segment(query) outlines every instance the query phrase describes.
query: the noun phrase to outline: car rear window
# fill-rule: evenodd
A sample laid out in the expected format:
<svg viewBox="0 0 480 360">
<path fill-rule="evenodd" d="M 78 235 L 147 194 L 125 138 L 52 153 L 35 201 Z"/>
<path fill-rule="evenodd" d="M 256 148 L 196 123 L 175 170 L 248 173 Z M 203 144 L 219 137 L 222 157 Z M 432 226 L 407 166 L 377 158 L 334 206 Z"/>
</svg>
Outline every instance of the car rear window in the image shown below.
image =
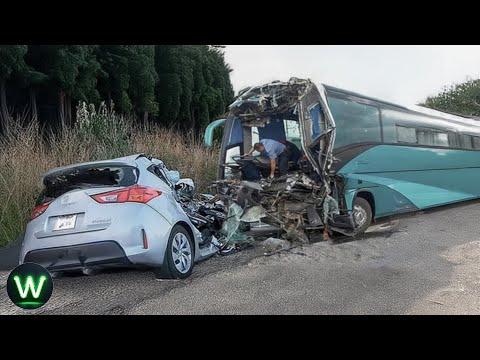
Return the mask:
<svg viewBox="0 0 480 360">
<path fill-rule="evenodd" d="M 107 166 L 83 166 L 67 169 L 48 175 L 44 180 L 44 187 L 37 199 L 36 204 L 37 206 L 46 202 L 50 201 L 67 192 L 76 189 L 83 189 L 97 187 L 106 187 L 115 186 L 124 187 L 136 184 L 138 179 L 138 169 L 131 166 Z"/>
</svg>

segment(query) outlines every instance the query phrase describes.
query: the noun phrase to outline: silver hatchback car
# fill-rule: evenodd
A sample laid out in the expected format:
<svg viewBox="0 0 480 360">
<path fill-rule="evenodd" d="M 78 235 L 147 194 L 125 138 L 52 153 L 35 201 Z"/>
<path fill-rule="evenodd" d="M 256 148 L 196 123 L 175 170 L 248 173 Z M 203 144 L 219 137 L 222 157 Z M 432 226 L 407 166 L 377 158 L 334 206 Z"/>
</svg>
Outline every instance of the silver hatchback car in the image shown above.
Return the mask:
<svg viewBox="0 0 480 360">
<path fill-rule="evenodd" d="M 135 265 L 144 265 L 155 268 L 158 277 L 186 279 L 191 273 L 195 262 L 202 260 L 218 252 L 218 245 L 211 241 L 205 242 L 199 230 L 192 223 L 179 200 L 178 184 L 193 186 L 191 179 L 179 179 L 178 172 L 168 170 L 162 161 L 140 154 L 112 160 L 78 164 L 51 170 L 43 176 L 44 188 L 39 197 L 31 219 L 27 226 L 20 255 L 20 264 L 27 262 L 38 263 L 52 272 L 81 270 L 85 273 L 100 267 Z"/>
</svg>

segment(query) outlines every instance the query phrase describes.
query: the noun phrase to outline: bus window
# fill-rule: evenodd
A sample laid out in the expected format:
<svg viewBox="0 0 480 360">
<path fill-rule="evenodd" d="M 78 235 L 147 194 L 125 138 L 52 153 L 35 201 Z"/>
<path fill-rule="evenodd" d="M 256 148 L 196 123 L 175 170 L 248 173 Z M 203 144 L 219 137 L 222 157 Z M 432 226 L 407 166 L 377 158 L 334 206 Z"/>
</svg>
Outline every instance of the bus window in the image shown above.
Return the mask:
<svg viewBox="0 0 480 360">
<path fill-rule="evenodd" d="M 248 150 L 244 151 L 246 152 L 247 151 L 257 143 L 260 141 L 259 132 L 257 127 L 251 127 L 251 145 L 248 146 Z M 260 154 L 256 151 L 254 151 L 252 155 L 255 156 L 259 155 Z"/>
<path fill-rule="evenodd" d="M 241 155 L 240 150 L 240 145 L 227 149 L 225 159 L 225 164 L 230 164 L 235 163 L 234 157 L 238 157 Z M 228 166 L 224 168 L 224 179 L 228 179 L 232 178 L 232 169 Z"/>
<path fill-rule="evenodd" d="M 301 143 L 300 126 L 298 121 L 294 120 L 286 120 L 276 119 L 264 127 L 251 127 L 252 135 L 252 144 L 256 143 L 261 139 L 271 139 L 282 142 L 282 143 L 286 140 L 293 143 L 301 150 Z"/>
<path fill-rule="evenodd" d="M 460 135 L 461 147 L 467 149 L 473 149 L 473 140 L 472 136 L 468 135 Z"/>
<path fill-rule="evenodd" d="M 225 163 L 233 163 L 235 162 L 233 158 L 241 155 L 240 150 L 240 146 L 236 146 L 231 148 L 226 151 Z"/>
<path fill-rule="evenodd" d="M 448 134 L 448 142 L 450 147 L 455 148 L 460 148 L 461 146 L 460 141 L 459 143 L 459 138 L 458 138 L 456 133 L 450 132 Z"/>
<path fill-rule="evenodd" d="M 285 130 L 286 140 L 294 144 L 300 149 L 302 148 L 301 145 L 301 139 L 299 125 L 298 121 L 290 120 L 284 120 Z"/>
<path fill-rule="evenodd" d="M 313 106 L 309 108 L 310 115 L 311 121 L 311 142 L 313 142 L 317 137 L 321 135 L 320 123 L 321 121 L 321 113 L 320 104 L 318 103 Z"/>
<path fill-rule="evenodd" d="M 373 106 L 358 103 L 351 100 L 330 97 L 329 101 L 329 105 L 336 124 L 336 138 L 335 147 L 339 147 L 351 144 L 366 142 L 381 142 L 381 138 L 379 114 L 379 109 Z"/>
<path fill-rule="evenodd" d="M 252 146 L 257 143 L 259 142 L 259 135 L 258 128 L 256 127 L 251 127 L 252 137 Z"/>
<path fill-rule="evenodd" d="M 449 145 L 448 134 L 431 130 L 425 130 L 421 129 L 423 130 L 417 130 L 418 144 L 422 145 L 433 146 L 441 146 L 448 147 Z"/>
<path fill-rule="evenodd" d="M 397 137 L 397 141 L 401 143 L 410 143 L 417 144 L 418 142 L 416 129 L 408 127 L 396 125 Z"/>
<path fill-rule="evenodd" d="M 260 140 L 265 139 L 270 139 L 282 142 L 285 140 L 285 133 L 284 122 L 283 118 L 276 117 L 270 119 L 270 122 L 266 124 L 262 127 L 257 128 Z"/>
<path fill-rule="evenodd" d="M 480 149 L 480 137 L 474 136 L 472 136 L 473 144 L 473 148 L 476 149 Z"/>
</svg>

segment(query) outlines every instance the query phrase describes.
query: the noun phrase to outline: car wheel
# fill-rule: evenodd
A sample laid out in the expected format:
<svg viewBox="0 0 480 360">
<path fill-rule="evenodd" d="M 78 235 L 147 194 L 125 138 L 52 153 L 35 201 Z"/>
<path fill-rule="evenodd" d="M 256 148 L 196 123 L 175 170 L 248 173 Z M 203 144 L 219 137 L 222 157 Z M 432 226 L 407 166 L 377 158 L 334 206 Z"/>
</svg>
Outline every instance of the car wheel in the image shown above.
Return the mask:
<svg viewBox="0 0 480 360">
<path fill-rule="evenodd" d="M 372 210 L 370 205 L 368 201 L 361 197 L 356 197 L 353 206 L 353 217 L 355 224 L 357 228 L 356 230 L 357 234 L 361 234 L 365 232 L 371 224 L 372 218 Z"/>
<path fill-rule="evenodd" d="M 172 229 L 168 242 L 163 266 L 160 273 L 156 272 L 158 277 L 171 279 L 186 279 L 191 275 L 194 265 L 194 246 L 191 237 L 184 227 L 177 225 Z"/>
</svg>

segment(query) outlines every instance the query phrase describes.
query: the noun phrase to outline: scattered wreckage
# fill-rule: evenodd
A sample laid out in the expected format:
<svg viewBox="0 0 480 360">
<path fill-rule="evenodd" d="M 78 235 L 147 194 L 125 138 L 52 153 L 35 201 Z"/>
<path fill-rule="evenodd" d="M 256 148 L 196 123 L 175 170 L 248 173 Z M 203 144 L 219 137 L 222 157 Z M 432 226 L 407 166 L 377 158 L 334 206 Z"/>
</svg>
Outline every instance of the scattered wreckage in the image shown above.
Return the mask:
<svg viewBox="0 0 480 360">
<path fill-rule="evenodd" d="M 213 186 L 217 189 L 219 198 L 226 204 L 229 210 L 223 228 L 228 240 L 245 240 L 245 233 L 252 236 L 279 235 L 283 233 L 282 237 L 291 241 L 305 243 L 316 240 L 315 234 L 322 230 L 324 240 L 329 240 L 332 231 L 351 236 L 355 235 L 353 221 L 350 215 L 341 215 L 337 201 L 326 191 L 325 187 L 317 184 L 305 174 L 296 173 L 270 181 L 262 181 L 257 183 L 246 181 L 217 181 Z M 240 235 L 240 229 L 244 229 Z"/>
<path fill-rule="evenodd" d="M 261 156 L 238 156 L 227 162 L 222 151 L 218 180 L 210 184 L 213 195 L 197 194 L 192 179 L 180 179 L 178 172 L 168 170 L 161 160 L 140 154 L 118 159 L 72 165 L 49 171 L 43 178 L 44 188 L 38 199 L 31 219 L 27 226 L 19 262 L 37 262 L 52 271 L 79 270 L 87 271 L 91 268 L 122 265 L 145 265 L 153 267 L 168 278 L 186 278 L 191 274 L 194 263 L 218 253 L 225 254 L 245 243 L 267 236 L 282 237 L 291 242 L 306 243 L 317 239 L 316 235 L 323 229 L 323 240 L 329 240 L 333 231 L 354 237 L 357 229 L 351 214 L 336 200 L 344 187 L 343 177 L 330 170 L 334 160 L 332 153 L 335 136 L 335 122 L 327 107 L 325 97 L 310 80 L 293 79 L 288 82 L 276 82 L 245 90 L 230 107 L 229 119 L 234 119 L 243 133 L 244 144 L 252 145 L 252 128 L 271 130 L 276 118 L 291 119 L 299 125 L 302 154 L 301 160 L 291 165 L 286 175 L 265 181 L 268 165 Z"/>
<path fill-rule="evenodd" d="M 288 174 L 267 180 L 269 169 L 269 159 L 261 156 L 234 156 L 229 163 L 222 152 L 219 179 L 211 184 L 212 194 L 209 199 L 211 206 L 208 210 L 194 202 L 186 203 L 192 221 L 202 228 L 217 231 L 216 236 L 221 238 L 226 244 L 234 244 L 253 239 L 264 239 L 269 236 L 282 237 L 291 242 L 306 243 L 319 240 L 318 234 L 323 231 L 323 240 L 330 240 L 333 232 L 355 237 L 357 228 L 351 214 L 341 210 L 341 206 L 336 199 L 344 185 L 343 178 L 331 171 L 332 164 L 335 160 L 332 155 L 335 138 L 335 123 L 330 113 L 319 111 L 326 100 L 311 81 L 293 78 L 288 82 L 275 82 L 243 91 L 230 107 L 229 118 L 233 118 L 241 125 L 247 148 L 252 142 L 252 128 L 265 128 L 279 117 L 295 119 L 299 123 L 303 156 L 298 164 L 291 164 Z"/>
<path fill-rule="evenodd" d="M 267 181 L 269 163 L 268 159 L 260 156 L 236 156 L 229 163 L 222 152 L 220 179 L 212 184 L 212 190 L 229 211 L 223 226 L 223 231 L 229 241 L 244 240 L 247 235 L 261 235 L 276 234 L 294 242 L 306 243 L 317 239 L 316 234 L 323 230 L 323 240 L 330 240 L 330 235 L 335 232 L 350 236 L 356 235 L 356 226 L 352 215 L 342 210 L 336 199 L 344 184 L 342 176 L 336 174 L 330 169 L 335 160 L 332 155 L 335 138 L 335 123 L 329 111 L 319 111 L 328 107 L 322 105 L 327 101 L 311 81 L 293 78 L 288 82 L 275 82 L 245 90 L 230 107 L 229 118 L 233 118 L 242 126 L 245 143 L 252 143 L 251 128 L 264 128 L 273 122 L 275 118 L 294 119 L 299 123 L 303 156 L 298 164 L 292 164 L 287 175 Z"/>
</svg>

